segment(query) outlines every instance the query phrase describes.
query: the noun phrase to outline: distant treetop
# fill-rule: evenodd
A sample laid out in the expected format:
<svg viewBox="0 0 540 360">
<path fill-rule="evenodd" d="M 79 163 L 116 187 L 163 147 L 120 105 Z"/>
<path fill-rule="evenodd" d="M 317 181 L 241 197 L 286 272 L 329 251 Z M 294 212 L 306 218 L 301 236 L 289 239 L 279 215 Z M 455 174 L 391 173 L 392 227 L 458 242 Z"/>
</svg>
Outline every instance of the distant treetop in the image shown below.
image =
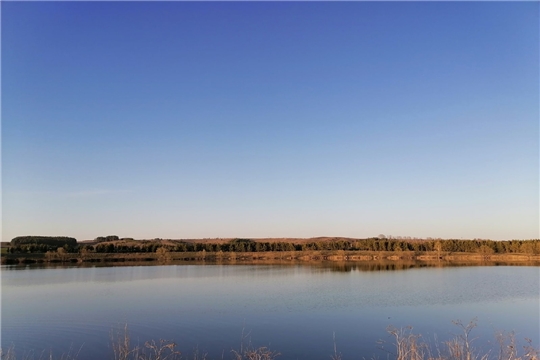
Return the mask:
<svg viewBox="0 0 540 360">
<path fill-rule="evenodd" d="M 114 241 L 119 240 L 119 237 L 115 235 L 109 235 L 105 237 L 101 236 L 94 239 L 96 240 L 94 241 L 99 242 Z"/>
</svg>

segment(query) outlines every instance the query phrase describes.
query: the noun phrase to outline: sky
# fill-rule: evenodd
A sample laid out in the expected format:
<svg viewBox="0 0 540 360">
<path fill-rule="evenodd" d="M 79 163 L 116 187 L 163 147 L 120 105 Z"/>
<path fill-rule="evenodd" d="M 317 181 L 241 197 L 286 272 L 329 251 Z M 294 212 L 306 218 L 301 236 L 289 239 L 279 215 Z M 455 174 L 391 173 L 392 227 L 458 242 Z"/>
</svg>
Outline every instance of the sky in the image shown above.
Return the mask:
<svg viewBox="0 0 540 360">
<path fill-rule="evenodd" d="M 108 235 L 138 238 L 316 237 L 321 236 L 369 237 L 380 235 L 452 238 L 526 239 L 539 238 L 539 2 L 1 2 L 2 240 L 24 235 L 72 236 L 80 241 Z"/>
</svg>

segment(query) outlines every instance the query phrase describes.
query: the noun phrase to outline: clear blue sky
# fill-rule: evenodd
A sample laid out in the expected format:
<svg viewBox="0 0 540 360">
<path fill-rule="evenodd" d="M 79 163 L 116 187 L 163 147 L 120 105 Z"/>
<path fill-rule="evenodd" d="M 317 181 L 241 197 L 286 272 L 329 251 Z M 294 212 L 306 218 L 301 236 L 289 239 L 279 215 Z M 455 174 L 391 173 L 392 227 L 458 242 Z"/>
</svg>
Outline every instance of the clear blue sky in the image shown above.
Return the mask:
<svg viewBox="0 0 540 360">
<path fill-rule="evenodd" d="M 122 237 L 149 238 L 368 236 L 385 235 L 454 238 L 539 238 L 539 2 L 405 2 L 295 2 L 158 2 L 2 2 L 2 163 L 3 241 L 22 235 L 67 235 L 82 240 L 112 234 Z"/>
</svg>

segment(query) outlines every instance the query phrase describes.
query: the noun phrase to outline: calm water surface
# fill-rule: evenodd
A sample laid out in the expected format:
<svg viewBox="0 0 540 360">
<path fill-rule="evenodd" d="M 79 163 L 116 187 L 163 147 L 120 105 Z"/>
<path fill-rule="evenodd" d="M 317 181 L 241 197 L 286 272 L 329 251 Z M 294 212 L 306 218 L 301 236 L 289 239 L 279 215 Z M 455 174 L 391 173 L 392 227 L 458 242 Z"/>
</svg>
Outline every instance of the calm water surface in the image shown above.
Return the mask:
<svg viewBox="0 0 540 360">
<path fill-rule="evenodd" d="M 171 265 L 153 266 L 34 269 L 2 267 L 1 342 L 4 349 L 13 343 L 19 354 L 52 349 L 55 354 L 65 353 L 72 347 L 81 350 L 79 359 L 111 358 L 110 331 L 128 324 L 132 340 L 143 344 L 146 340 L 163 338 L 175 340 L 184 354 L 191 354 L 196 347 L 213 359 L 229 359 L 231 349 L 239 349 L 242 333 L 248 334 L 252 344 L 278 350 L 282 355 L 278 359 L 328 359 L 333 350 L 333 334 L 344 359 L 385 358 L 387 354 L 378 349 L 377 340 L 392 341 L 385 330 L 388 325 L 399 327 L 411 325 L 426 337 L 444 339 L 459 331 L 451 322 L 459 319 L 466 323 L 476 317 L 479 323 L 474 333 L 480 337 L 478 344 L 492 340 L 495 330 L 516 331 L 518 339 L 529 338 L 538 346 L 540 334 L 539 325 L 540 267 L 528 266 L 507 266 L 420 268 L 388 271 L 383 270 L 371 271 L 353 266 L 341 271 L 334 267 L 267 265 Z"/>
</svg>

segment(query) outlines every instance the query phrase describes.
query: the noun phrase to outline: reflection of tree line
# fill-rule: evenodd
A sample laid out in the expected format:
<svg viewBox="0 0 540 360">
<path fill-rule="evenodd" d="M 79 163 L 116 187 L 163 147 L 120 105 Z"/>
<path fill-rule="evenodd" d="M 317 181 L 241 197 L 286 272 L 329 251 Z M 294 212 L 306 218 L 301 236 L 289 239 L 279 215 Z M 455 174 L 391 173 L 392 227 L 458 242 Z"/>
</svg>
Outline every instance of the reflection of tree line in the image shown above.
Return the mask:
<svg viewBox="0 0 540 360">
<path fill-rule="evenodd" d="M 325 264 L 323 267 L 336 272 L 341 272 L 364 271 L 386 271 L 401 270 L 405 270 L 417 267 L 421 267 L 420 264 L 417 264 L 409 262 L 405 263 L 401 262 L 386 263 L 376 262 L 363 262 L 361 263 L 350 264 L 344 263 L 335 263 Z"/>
<path fill-rule="evenodd" d="M 476 263 L 477 262 L 450 262 L 446 261 L 442 262 L 436 261 L 427 262 L 423 261 L 395 261 L 391 262 L 371 261 L 365 261 L 354 263 L 334 262 L 326 262 L 320 265 L 322 269 L 325 269 L 336 272 L 347 272 L 360 271 L 364 272 L 377 271 L 393 271 L 413 269 L 423 268 L 473 266 L 477 265 L 478 266 L 521 266 L 525 264 L 522 262 L 497 262 L 493 261 Z"/>
<path fill-rule="evenodd" d="M 65 253 L 135 253 L 178 252 L 210 252 L 214 253 L 227 252 L 241 253 L 246 252 L 289 252 L 308 251 L 312 252 L 323 251 L 358 251 L 391 252 L 399 253 L 404 252 L 427 253 L 431 252 L 444 253 L 478 253 L 486 255 L 493 254 L 540 254 L 540 240 L 517 240 L 503 241 L 481 240 L 410 240 L 371 238 L 367 239 L 332 240 L 297 243 L 280 241 L 272 242 L 256 241 L 249 239 L 236 239 L 226 242 L 200 242 L 177 240 L 134 240 L 130 238 L 121 239 L 116 236 L 99 237 L 91 244 L 77 243 L 74 238 L 62 237 L 50 237 L 28 236 L 13 239 L 8 249 L 8 253 L 42 253 L 57 251 L 61 247 Z"/>
</svg>

